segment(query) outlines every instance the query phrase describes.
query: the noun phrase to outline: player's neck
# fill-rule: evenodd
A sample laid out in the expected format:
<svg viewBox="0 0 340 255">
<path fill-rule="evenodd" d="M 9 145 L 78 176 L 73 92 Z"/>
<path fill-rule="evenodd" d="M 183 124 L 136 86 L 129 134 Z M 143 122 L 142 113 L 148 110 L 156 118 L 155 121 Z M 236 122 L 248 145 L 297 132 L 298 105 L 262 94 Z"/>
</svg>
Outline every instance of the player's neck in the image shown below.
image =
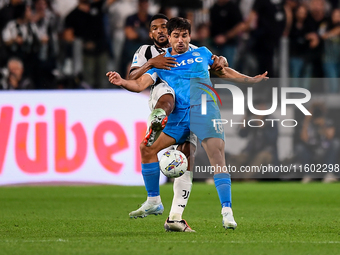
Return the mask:
<svg viewBox="0 0 340 255">
<path fill-rule="evenodd" d="M 180 53 L 179 53 L 174 50 L 174 49 L 173 47 L 170 53 L 172 55 L 178 55 L 186 53 L 188 50 L 184 52 Z"/>
</svg>

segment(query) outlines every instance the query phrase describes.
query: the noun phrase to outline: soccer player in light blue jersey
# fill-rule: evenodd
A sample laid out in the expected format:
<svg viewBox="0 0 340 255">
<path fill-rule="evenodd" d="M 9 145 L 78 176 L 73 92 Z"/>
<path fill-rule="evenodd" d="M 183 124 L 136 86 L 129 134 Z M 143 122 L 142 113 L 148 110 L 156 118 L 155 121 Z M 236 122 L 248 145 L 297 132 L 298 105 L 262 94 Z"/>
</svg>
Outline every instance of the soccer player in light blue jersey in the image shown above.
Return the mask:
<svg viewBox="0 0 340 255">
<path fill-rule="evenodd" d="M 218 107 L 213 103 L 207 101 L 207 109 L 209 109 L 206 115 L 201 115 L 201 95 L 204 91 L 198 88 L 202 87 L 209 89 L 204 84 L 211 85 L 209 77 L 209 66 L 213 64 L 211 59 L 212 53 L 205 47 L 189 50 L 191 26 L 187 20 L 182 18 L 173 18 L 167 23 L 168 35 L 169 41 L 172 47 L 167 50 L 165 57 L 170 56 L 176 59 L 177 65 L 170 70 L 158 69 L 153 68 L 136 80 L 125 80 L 116 72 L 108 72 L 109 81 L 116 85 L 121 86 L 130 91 L 137 92 L 141 92 L 149 86 L 155 84 L 157 77 L 171 86 L 175 92 L 175 109 L 169 116 L 167 124 L 158 139 L 149 148 L 142 143 L 140 147 L 142 159 L 142 172 L 148 196 L 147 200 L 135 213 L 153 212 L 154 214 L 158 214 L 164 210 L 161 201 L 159 190 L 159 177 L 160 171 L 157 153 L 163 149 L 175 144 L 183 143 L 190 133 L 190 130 L 196 134 L 207 154 L 211 165 L 218 169 L 222 169 L 226 166 L 224 154 L 224 138 L 223 129 L 216 130 L 212 124 L 212 119 L 221 119 Z M 235 229 L 237 225 L 234 219 L 231 207 L 231 182 L 229 173 L 219 171 L 215 171 L 214 179 L 219 198 L 222 206 L 223 226 L 225 228 Z M 250 83 L 256 83 L 266 78 L 267 72 L 263 74 L 252 77 L 247 76 L 227 67 L 226 67 L 216 73 L 219 77 L 239 81 Z"/>
</svg>

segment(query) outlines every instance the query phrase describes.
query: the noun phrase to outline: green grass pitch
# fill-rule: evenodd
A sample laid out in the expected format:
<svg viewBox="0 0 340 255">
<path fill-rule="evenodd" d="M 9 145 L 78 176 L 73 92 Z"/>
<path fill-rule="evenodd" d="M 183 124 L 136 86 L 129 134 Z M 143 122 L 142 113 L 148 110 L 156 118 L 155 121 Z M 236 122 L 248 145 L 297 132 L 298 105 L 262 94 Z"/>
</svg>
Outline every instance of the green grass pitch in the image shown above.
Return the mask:
<svg viewBox="0 0 340 255">
<path fill-rule="evenodd" d="M 233 183 L 233 212 L 239 227 L 234 231 L 223 229 L 218 197 L 214 186 L 194 182 L 192 193 L 184 217 L 197 233 L 168 233 L 164 231 L 163 224 L 169 212 L 172 198 L 172 185 L 161 186 L 161 193 L 165 211 L 162 216 L 149 216 L 143 219 L 129 219 L 127 214 L 145 200 L 146 193 L 143 187 L 97 186 L 21 187 L 0 187 L 0 254 L 193 254 L 197 255 L 222 254 L 340 254 L 340 183 L 330 184 L 315 183 L 307 184 L 273 182 L 275 183 Z"/>
</svg>

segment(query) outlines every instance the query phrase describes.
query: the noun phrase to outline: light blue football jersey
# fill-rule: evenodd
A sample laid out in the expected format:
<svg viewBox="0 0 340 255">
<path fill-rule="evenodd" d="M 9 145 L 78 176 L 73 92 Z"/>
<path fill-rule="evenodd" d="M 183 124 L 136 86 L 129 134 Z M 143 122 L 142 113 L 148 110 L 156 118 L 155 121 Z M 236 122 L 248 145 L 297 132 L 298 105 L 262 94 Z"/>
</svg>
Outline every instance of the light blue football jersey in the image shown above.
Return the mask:
<svg viewBox="0 0 340 255">
<path fill-rule="evenodd" d="M 188 108 L 192 105 L 197 105 L 201 103 L 201 94 L 205 92 L 199 87 L 209 90 L 207 87 L 200 84 L 203 83 L 212 86 L 209 73 L 209 68 L 214 62 L 211 58 L 213 54 L 205 47 L 201 47 L 196 49 L 189 49 L 186 53 L 175 55 L 170 54 L 172 48 L 168 48 L 164 57 L 171 57 L 176 58 L 177 63 L 179 63 L 176 67 L 172 67 L 171 70 L 159 69 L 153 68 L 145 72 L 150 75 L 155 83 L 158 77 L 159 78 L 173 88 L 175 92 L 175 104 L 176 108 L 184 109 Z"/>
</svg>

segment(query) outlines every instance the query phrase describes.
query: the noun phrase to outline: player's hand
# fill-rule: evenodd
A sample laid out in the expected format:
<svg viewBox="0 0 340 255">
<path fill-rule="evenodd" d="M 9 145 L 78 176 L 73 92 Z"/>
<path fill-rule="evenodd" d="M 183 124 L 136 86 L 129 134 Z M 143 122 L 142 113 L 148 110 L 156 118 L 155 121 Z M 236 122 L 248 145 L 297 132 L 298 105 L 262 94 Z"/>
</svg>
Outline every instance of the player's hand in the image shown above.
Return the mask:
<svg viewBox="0 0 340 255">
<path fill-rule="evenodd" d="M 267 80 L 270 78 L 268 77 L 267 76 L 268 72 L 266 70 L 266 72 L 260 75 L 255 76 L 252 78 L 252 82 L 255 83 L 261 82 L 263 80 Z"/>
<path fill-rule="evenodd" d="M 309 47 L 311 48 L 315 48 L 319 45 L 320 41 L 318 35 L 314 32 L 310 33 L 308 33 L 305 37 L 309 42 Z"/>
<path fill-rule="evenodd" d="M 221 71 L 224 67 L 228 67 L 229 65 L 226 58 L 222 56 L 219 56 L 213 55 L 211 59 L 215 61 L 214 62 L 212 66 L 211 67 L 212 70 L 217 71 Z"/>
<path fill-rule="evenodd" d="M 155 68 L 162 69 L 171 70 L 171 67 L 175 67 L 177 63 L 175 58 L 169 57 L 164 57 L 165 53 L 160 54 L 160 55 L 149 60 L 149 64 Z"/>
<path fill-rule="evenodd" d="M 109 71 L 111 72 L 106 73 L 106 75 L 108 78 L 110 82 L 111 83 L 118 86 L 122 86 L 123 80 L 119 74 L 120 73 Z"/>
</svg>

